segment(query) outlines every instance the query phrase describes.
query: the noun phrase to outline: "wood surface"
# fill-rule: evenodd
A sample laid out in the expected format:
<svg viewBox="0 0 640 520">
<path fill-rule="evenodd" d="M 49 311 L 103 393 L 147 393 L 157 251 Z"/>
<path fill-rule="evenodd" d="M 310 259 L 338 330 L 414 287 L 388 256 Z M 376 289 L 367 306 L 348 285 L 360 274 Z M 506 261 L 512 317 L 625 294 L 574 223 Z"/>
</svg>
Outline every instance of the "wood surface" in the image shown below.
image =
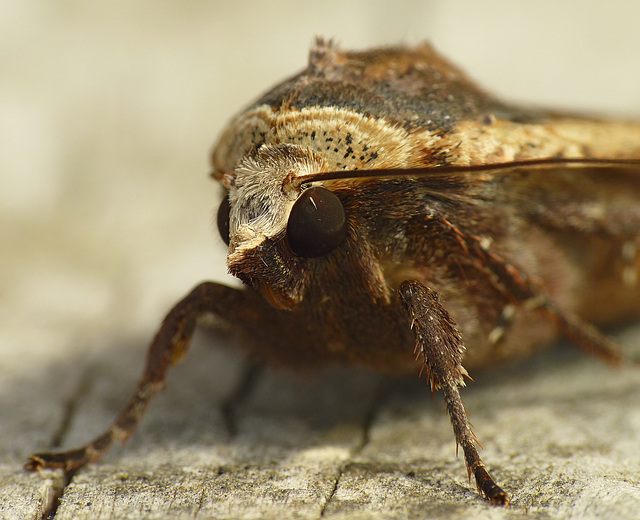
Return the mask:
<svg viewBox="0 0 640 520">
<path fill-rule="evenodd" d="M 613 369 L 562 345 L 520 365 L 478 374 L 463 394 L 486 461 L 498 481 L 511 493 L 512 506 L 507 509 L 494 508 L 483 502 L 468 482 L 462 458 L 456 458 L 452 432 L 439 395 L 432 402 L 425 381 L 390 378 L 350 368 L 334 368 L 305 378 L 275 370 L 252 370 L 232 350 L 210 347 L 223 339 L 205 332 L 198 335 L 193 351 L 169 378 L 166 390 L 152 406 L 140 429 L 123 449 L 116 448 L 101 463 L 78 472 L 67 486 L 56 472 L 26 474 L 20 466 L 28 452 L 58 444 L 69 448 L 99 432 L 124 402 L 142 364 L 143 348 L 128 341 L 103 350 L 92 359 L 62 359 L 56 364 L 36 367 L 24 381 L 0 378 L 3 401 L 0 477 L 0 519 L 42 518 L 61 496 L 54 518 L 446 518 L 486 517 L 491 518 L 634 518 L 640 508 L 640 380 L 636 369 Z M 640 345 L 640 330 L 631 329 L 622 334 L 625 344 Z"/>
</svg>

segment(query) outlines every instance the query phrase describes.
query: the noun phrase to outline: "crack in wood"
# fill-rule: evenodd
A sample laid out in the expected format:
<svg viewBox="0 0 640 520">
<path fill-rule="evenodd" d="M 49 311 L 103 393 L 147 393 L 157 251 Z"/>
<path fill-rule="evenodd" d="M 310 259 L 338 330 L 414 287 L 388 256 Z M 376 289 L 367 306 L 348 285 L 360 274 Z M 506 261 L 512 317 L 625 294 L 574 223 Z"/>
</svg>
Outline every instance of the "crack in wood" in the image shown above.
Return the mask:
<svg viewBox="0 0 640 520">
<path fill-rule="evenodd" d="M 58 508 L 65 491 L 75 474 L 75 471 L 63 474 L 61 478 L 53 478 L 51 484 L 46 485 L 42 493 L 43 501 L 43 506 L 42 514 L 40 517 L 41 520 L 54 520 L 56 516 Z"/>
<path fill-rule="evenodd" d="M 206 487 L 203 486 L 202 491 L 201 489 L 200 495 L 197 506 L 194 512 L 193 517 L 195 519 L 203 508 L 206 490 Z"/>
<path fill-rule="evenodd" d="M 319 518 L 323 518 L 327 509 L 333 500 L 339 485 L 339 483 L 346 467 L 345 465 L 341 465 L 338 469 L 338 474 L 335 479 L 333 487 L 322 508 L 320 512 Z"/>
<path fill-rule="evenodd" d="M 335 496 L 343 475 L 352 465 L 356 456 L 363 451 L 370 441 L 370 433 L 379 410 L 385 401 L 388 393 L 384 391 L 384 385 L 379 384 L 376 389 L 374 397 L 369 408 L 364 415 L 364 420 L 362 426 L 362 435 L 359 443 L 351 452 L 347 461 L 343 462 L 338 469 L 338 474 L 335 479 L 332 489 L 323 506 L 320 512 L 319 518 L 323 518 L 328 508 L 332 502 Z"/>
<path fill-rule="evenodd" d="M 62 445 L 66 436 L 70 429 L 73 418 L 82 399 L 87 393 L 90 387 L 93 376 L 93 370 L 89 368 L 84 373 L 79 380 L 75 388 L 69 397 L 63 404 L 63 411 L 60 423 L 53 433 L 51 437 L 50 445 L 51 449 L 57 449 Z M 51 484 L 46 486 L 43 492 L 43 506 L 41 520 L 52 520 L 55 518 L 63 496 L 67 488 L 75 475 L 76 471 L 72 471 L 62 474 L 62 478 L 54 478 Z"/>
</svg>

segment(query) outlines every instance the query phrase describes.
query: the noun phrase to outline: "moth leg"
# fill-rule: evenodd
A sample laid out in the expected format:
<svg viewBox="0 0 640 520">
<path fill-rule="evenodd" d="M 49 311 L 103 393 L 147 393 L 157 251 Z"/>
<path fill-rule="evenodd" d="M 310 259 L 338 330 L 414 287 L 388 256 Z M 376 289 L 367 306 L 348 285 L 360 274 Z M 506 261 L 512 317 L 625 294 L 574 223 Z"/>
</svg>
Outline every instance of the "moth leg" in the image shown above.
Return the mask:
<svg viewBox="0 0 640 520">
<path fill-rule="evenodd" d="M 504 306 L 500 316 L 494 327 L 489 334 L 487 339 L 490 345 L 496 347 L 500 344 L 511 327 L 516 314 L 517 307 L 510 303 Z"/>
<path fill-rule="evenodd" d="M 548 298 L 541 294 L 520 302 L 519 306 L 513 303 L 508 303 L 504 306 L 500 316 L 494 327 L 488 335 L 487 340 L 494 348 L 499 349 L 505 337 L 512 327 L 516 317 L 517 313 L 519 307 L 528 310 L 539 310 L 548 303 Z"/>
<path fill-rule="evenodd" d="M 505 298 L 515 302 L 519 305 L 531 309 L 536 309 L 557 325 L 560 331 L 569 339 L 585 350 L 599 357 L 612 365 L 617 365 L 623 362 L 625 358 L 619 346 L 592 325 L 574 314 L 561 310 L 552 300 L 536 279 L 532 278 L 528 274 L 491 251 L 482 251 L 477 243 L 476 237 L 471 237 L 468 243 L 469 248 L 482 262 L 485 268 L 495 275 L 495 286 L 505 294 Z"/>
<path fill-rule="evenodd" d="M 494 505 L 509 505 L 508 495 L 497 485 L 486 469 L 477 450 L 477 440 L 468 421 L 467 414 L 458 388 L 465 385 L 464 378 L 469 376 L 461 363 L 464 350 L 463 341 L 454 321 L 446 309 L 439 300 L 438 294 L 417 281 L 404 281 L 399 288 L 401 300 L 412 321 L 412 326 L 416 339 L 416 348 L 422 355 L 429 382 L 433 391 L 442 389 L 446 405 L 452 424 L 457 446 L 462 446 L 469 477 L 474 474 L 479 494 Z"/>
<path fill-rule="evenodd" d="M 481 237 L 466 235 L 448 220 L 441 217 L 440 221 L 444 228 L 449 230 L 466 253 L 470 254 L 476 258 L 481 268 L 486 271 L 495 288 L 503 295 L 506 301 L 511 302 L 519 306 L 526 306 L 532 309 L 536 309 L 557 325 L 560 331 L 569 339 L 585 350 L 590 352 L 613 365 L 621 364 L 625 359 L 620 347 L 592 325 L 574 314 L 566 312 L 556 306 L 544 289 L 539 281 L 486 246 Z"/>
<path fill-rule="evenodd" d="M 619 346 L 592 325 L 574 314 L 564 311 L 558 307 L 539 284 L 526 273 L 495 254 L 488 252 L 484 252 L 483 259 L 487 268 L 496 275 L 499 281 L 496 285 L 502 288 L 506 297 L 516 301 L 518 305 L 531 309 L 536 309 L 557 325 L 559 329 L 566 337 L 585 350 L 613 365 L 621 364 L 625 358 Z"/>
<path fill-rule="evenodd" d="M 163 386 L 169 368 L 176 363 L 186 354 L 198 319 L 212 313 L 224 317 L 233 312 L 245 312 L 249 306 L 244 304 L 245 292 L 212 282 L 205 282 L 197 286 L 168 313 L 149 348 L 145 369 L 139 382 L 128 402 L 109 429 L 91 442 L 77 449 L 55 453 L 38 453 L 30 455 L 25 467 L 29 471 L 44 469 L 63 469 L 67 474 L 87 464 L 99 460 L 116 440 L 124 441 L 134 432 L 150 401 Z"/>
</svg>

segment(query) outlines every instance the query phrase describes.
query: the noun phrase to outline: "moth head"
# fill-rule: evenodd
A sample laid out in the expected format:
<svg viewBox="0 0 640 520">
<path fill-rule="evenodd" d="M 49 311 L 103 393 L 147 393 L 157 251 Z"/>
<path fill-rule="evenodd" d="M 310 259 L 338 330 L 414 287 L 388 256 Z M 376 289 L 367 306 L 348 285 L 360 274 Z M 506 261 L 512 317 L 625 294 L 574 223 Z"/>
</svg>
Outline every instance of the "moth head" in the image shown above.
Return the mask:
<svg viewBox="0 0 640 520">
<path fill-rule="evenodd" d="M 337 195 L 317 183 L 304 185 L 304 177 L 327 170 L 326 161 L 316 153 L 294 144 L 262 145 L 252 156 L 245 157 L 233 173 L 223 176 L 222 182 L 228 189 L 227 196 L 220 205 L 217 222 L 220 234 L 229 247 L 227 259 L 229 271 L 246 283 L 260 290 L 270 304 L 280 308 L 292 308 L 302 301 L 308 277 L 307 259 L 327 256 L 346 240 L 346 216 L 341 202 Z"/>
</svg>

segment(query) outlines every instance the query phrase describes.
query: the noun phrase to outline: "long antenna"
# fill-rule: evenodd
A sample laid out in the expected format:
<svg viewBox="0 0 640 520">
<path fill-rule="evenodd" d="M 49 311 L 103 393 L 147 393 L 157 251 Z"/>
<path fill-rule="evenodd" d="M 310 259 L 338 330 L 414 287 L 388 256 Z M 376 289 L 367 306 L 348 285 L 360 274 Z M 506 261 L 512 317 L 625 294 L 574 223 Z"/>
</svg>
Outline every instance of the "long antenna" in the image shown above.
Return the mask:
<svg viewBox="0 0 640 520">
<path fill-rule="evenodd" d="M 318 172 L 292 179 L 291 184 L 296 187 L 314 182 L 325 181 L 358 179 L 379 178 L 411 177 L 426 176 L 432 177 L 445 176 L 458 173 L 511 171 L 515 169 L 551 169 L 555 167 L 579 167 L 640 169 L 640 159 L 604 159 L 582 158 L 545 158 L 529 160 L 490 164 L 458 166 L 440 166 L 404 169 L 400 168 L 361 170 L 345 170 L 326 172 Z"/>
</svg>

